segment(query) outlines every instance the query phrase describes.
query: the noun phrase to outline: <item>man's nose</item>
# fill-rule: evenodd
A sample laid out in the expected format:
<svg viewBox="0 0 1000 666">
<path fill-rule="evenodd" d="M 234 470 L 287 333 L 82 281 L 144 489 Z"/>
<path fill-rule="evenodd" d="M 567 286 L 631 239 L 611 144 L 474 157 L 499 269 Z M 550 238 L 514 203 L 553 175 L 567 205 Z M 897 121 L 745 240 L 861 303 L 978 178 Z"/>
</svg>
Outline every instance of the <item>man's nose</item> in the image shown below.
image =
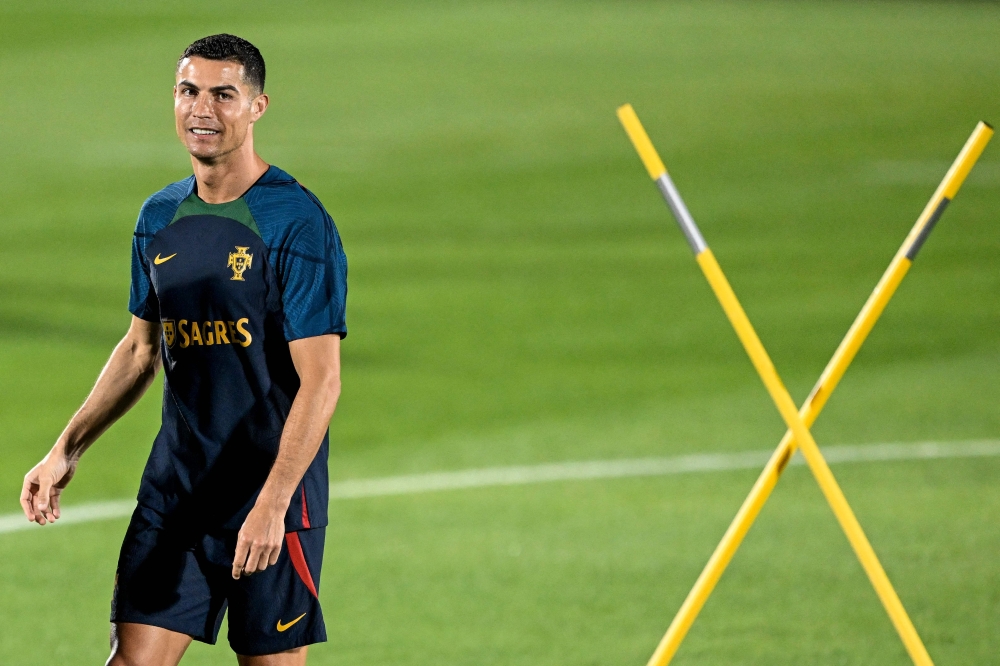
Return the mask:
<svg viewBox="0 0 1000 666">
<path fill-rule="evenodd" d="M 211 96 L 205 93 L 201 93 L 197 95 L 192 108 L 191 114 L 196 117 L 207 118 L 213 116 L 213 112 L 211 100 Z"/>
</svg>

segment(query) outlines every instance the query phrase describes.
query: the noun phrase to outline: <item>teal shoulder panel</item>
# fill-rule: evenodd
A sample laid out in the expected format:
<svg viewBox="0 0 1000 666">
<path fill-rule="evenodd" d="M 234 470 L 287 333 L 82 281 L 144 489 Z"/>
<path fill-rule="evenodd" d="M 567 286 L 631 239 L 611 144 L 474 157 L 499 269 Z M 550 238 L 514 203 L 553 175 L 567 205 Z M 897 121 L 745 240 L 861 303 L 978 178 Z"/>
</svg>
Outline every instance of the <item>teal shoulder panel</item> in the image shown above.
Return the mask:
<svg viewBox="0 0 1000 666">
<path fill-rule="evenodd" d="M 244 225 L 259 237 L 261 233 L 248 206 L 243 197 L 230 202 L 219 204 L 205 203 L 193 191 L 180 205 L 174 215 L 171 224 L 182 218 L 197 215 L 212 215 L 232 219 Z"/>
</svg>

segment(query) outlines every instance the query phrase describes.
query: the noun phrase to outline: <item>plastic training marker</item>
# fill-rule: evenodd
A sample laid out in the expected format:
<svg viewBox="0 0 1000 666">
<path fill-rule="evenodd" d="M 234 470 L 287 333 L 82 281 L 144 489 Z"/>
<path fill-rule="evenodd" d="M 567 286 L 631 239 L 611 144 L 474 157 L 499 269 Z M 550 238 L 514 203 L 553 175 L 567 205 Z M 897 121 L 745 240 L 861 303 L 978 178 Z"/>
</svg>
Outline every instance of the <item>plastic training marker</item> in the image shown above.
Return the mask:
<svg viewBox="0 0 1000 666">
<path fill-rule="evenodd" d="M 908 270 L 921 247 L 948 204 L 955 195 L 993 134 L 992 128 L 985 123 L 979 123 L 905 240 L 800 410 L 796 411 L 789 395 L 741 306 L 631 106 L 626 104 L 618 109 L 618 115 L 652 179 L 656 182 L 689 243 L 704 273 L 789 429 L 769 461 L 681 607 L 647 666 L 664 666 L 669 663 L 770 494 L 797 446 L 801 446 L 804 456 L 915 664 L 925 666 L 933 663 L 859 524 L 808 429 L 815 420 Z"/>
</svg>

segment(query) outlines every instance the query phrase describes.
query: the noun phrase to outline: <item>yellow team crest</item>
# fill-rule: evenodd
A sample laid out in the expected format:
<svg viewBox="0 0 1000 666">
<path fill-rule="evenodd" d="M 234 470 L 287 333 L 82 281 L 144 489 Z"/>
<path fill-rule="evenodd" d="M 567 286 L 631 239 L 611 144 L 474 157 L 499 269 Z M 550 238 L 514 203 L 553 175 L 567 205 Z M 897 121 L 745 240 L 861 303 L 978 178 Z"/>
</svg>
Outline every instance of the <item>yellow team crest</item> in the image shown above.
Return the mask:
<svg viewBox="0 0 1000 666">
<path fill-rule="evenodd" d="M 162 325 L 164 340 L 168 348 L 173 346 L 175 339 L 175 322 L 172 320 L 163 320 Z"/>
<path fill-rule="evenodd" d="M 233 269 L 233 276 L 230 280 L 237 281 L 244 281 L 243 274 L 246 270 L 250 269 L 252 261 L 253 255 L 247 253 L 248 247 L 235 246 L 237 251 L 229 254 L 228 259 L 227 267 Z"/>
</svg>

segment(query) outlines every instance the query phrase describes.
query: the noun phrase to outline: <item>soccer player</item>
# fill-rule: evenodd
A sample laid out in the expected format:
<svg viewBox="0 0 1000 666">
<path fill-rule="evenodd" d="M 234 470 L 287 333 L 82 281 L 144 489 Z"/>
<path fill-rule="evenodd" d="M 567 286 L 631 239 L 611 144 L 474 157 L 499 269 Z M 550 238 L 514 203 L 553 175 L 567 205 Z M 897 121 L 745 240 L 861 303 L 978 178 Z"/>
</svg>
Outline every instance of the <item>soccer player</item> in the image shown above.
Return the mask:
<svg viewBox="0 0 1000 666">
<path fill-rule="evenodd" d="M 45 458 L 26 475 L 20 502 L 28 519 L 42 525 L 60 518 L 60 498 L 85 450 L 143 395 L 162 365 L 165 375 L 161 425 L 141 479 L 137 503 L 121 549 L 112 601 L 111 666 L 176 666 L 192 639 L 214 644 L 227 606 L 230 643 L 243 666 L 305 664 L 307 645 L 327 639 L 318 596 L 328 502 L 328 426 L 340 393 L 340 340 L 345 336 L 346 260 L 335 224 L 315 196 L 284 171 L 263 161 L 254 150 L 253 129 L 268 107 L 264 60 L 252 43 L 223 33 L 193 42 L 179 59 L 173 91 L 176 131 L 190 155 L 194 175 L 154 194 L 142 205 L 133 239 L 130 329 L 112 354 L 90 394 Z"/>
</svg>

